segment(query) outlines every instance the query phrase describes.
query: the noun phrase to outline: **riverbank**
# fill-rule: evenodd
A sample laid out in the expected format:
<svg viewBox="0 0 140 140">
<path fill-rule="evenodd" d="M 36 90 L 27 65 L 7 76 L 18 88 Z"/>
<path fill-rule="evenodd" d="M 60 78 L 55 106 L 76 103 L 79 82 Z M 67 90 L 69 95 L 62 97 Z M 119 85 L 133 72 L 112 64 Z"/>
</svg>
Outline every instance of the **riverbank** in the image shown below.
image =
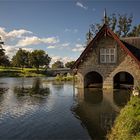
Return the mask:
<svg viewBox="0 0 140 140">
<path fill-rule="evenodd" d="M 129 139 L 134 140 L 140 140 L 140 98 L 138 97 L 131 97 L 131 98 L 127 105 L 121 110 L 120 114 L 117 118 L 115 122 L 115 124 L 113 128 L 112 129 L 111 133 L 108 135 L 108 139 L 111 140 L 128 140 L 126 139 L 131 140 Z"/>
<path fill-rule="evenodd" d="M 0 77 L 38 77 L 47 76 L 47 74 L 45 70 L 43 69 L 39 69 L 39 71 L 38 71 L 34 68 L 26 68 L 22 69 L 17 67 L 0 67 Z"/>
<path fill-rule="evenodd" d="M 35 68 L 26 68 L 22 69 L 17 67 L 0 67 L 0 77 L 53 77 L 55 78 L 48 79 L 48 81 L 60 81 L 58 82 L 65 81 L 73 81 L 75 78 L 75 82 L 77 78 L 76 77 L 75 75 L 73 78 L 73 76 L 69 74 L 65 75 L 62 75 L 60 74 L 56 76 L 55 77 L 54 76 L 53 73 L 50 72 L 42 68 L 41 70 L 40 68 L 38 72 Z"/>
</svg>

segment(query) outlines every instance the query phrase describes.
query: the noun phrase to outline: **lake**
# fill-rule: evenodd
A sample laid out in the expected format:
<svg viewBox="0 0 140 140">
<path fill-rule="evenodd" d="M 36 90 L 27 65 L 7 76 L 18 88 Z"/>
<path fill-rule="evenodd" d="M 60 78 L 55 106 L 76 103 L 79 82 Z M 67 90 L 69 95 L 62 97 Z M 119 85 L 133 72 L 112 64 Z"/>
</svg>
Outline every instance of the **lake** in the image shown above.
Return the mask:
<svg viewBox="0 0 140 140">
<path fill-rule="evenodd" d="M 32 87 L 33 83 L 36 78 L 0 78 L 0 140 L 35 140 L 33 139 L 40 140 L 58 139 L 77 140 L 77 139 L 84 140 L 92 139 L 99 140 L 104 140 L 107 131 L 109 131 L 113 123 L 115 118 L 119 113 L 121 108 L 126 104 L 130 97 L 128 91 L 124 90 L 116 90 L 112 91 L 97 89 L 78 89 L 73 86 L 73 83 L 68 82 L 64 83 L 52 82 L 46 82 L 46 78 L 40 78 L 42 82 L 42 87 L 48 87 L 50 90 L 50 94 L 43 96 L 32 96 L 28 95 L 24 96 L 20 96 L 15 93 L 15 87 L 25 87 L 29 88 Z"/>
</svg>

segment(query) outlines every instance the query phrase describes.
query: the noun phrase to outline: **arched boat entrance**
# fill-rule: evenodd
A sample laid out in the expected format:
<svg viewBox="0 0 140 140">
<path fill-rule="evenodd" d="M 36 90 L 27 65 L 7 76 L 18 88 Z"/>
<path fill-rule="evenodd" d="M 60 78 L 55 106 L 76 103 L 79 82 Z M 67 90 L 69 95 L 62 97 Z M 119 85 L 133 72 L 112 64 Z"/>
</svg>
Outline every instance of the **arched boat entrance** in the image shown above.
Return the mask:
<svg viewBox="0 0 140 140">
<path fill-rule="evenodd" d="M 114 77 L 113 82 L 114 80 L 114 88 L 116 89 L 127 88 L 125 89 L 132 88 L 134 84 L 134 79 L 132 75 L 130 73 L 126 72 L 121 72 L 117 73 Z"/>
<path fill-rule="evenodd" d="M 93 71 L 88 73 L 85 75 L 84 81 L 84 85 L 85 87 L 94 88 L 102 88 L 103 83 L 103 79 L 102 76 L 97 72 Z"/>
</svg>

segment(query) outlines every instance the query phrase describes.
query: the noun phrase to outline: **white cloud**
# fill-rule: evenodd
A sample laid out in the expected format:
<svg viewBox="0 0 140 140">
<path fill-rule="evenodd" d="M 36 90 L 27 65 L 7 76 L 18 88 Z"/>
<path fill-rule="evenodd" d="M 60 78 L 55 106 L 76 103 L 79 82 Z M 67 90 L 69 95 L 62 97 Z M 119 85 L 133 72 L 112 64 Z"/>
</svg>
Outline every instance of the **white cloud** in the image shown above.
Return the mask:
<svg viewBox="0 0 140 140">
<path fill-rule="evenodd" d="M 44 38 L 40 40 L 44 43 L 53 44 L 60 42 L 59 41 L 58 37 L 50 37 L 48 38 Z"/>
<path fill-rule="evenodd" d="M 18 49 L 16 48 L 15 47 L 15 46 L 8 45 L 4 45 L 3 47 L 5 50 L 6 55 L 11 59 L 14 54 L 15 56 L 15 54 Z"/>
<path fill-rule="evenodd" d="M 23 36 L 21 35 L 29 34 L 33 34 L 31 33 L 33 32 L 22 29 L 18 29 L 20 30 L 16 30 L 10 31 L 7 35 L 7 37 L 12 38 L 16 38 L 14 37 L 18 38 L 21 38 Z"/>
<path fill-rule="evenodd" d="M 70 61 L 74 61 L 75 59 L 73 57 L 69 57 L 65 56 L 67 57 L 56 56 L 52 55 L 51 58 L 52 58 L 51 61 L 50 65 L 51 65 L 55 62 L 58 61 L 62 61 L 64 64 Z"/>
<path fill-rule="evenodd" d="M 16 46 L 22 46 L 20 47 L 32 45 L 36 45 L 40 43 L 41 43 L 41 41 L 38 37 L 35 36 L 31 37 L 27 37 L 21 40 L 20 39 Z"/>
<path fill-rule="evenodd" d="M 43 38 L 35 37 L 37 36 L 33 36 L 31 37 L 27 37 L 23 39 L 19 40 L 19 41 L 16 46 L 19 46 L 24 47 L 22 46 L 36 45 L 41 43 L 50 44 L 54 44 L 60 41 L 59 40 L 59 39 L 55 37 Z"/>
<path fill-rule="evenodd" d="M 6 55 L 11 59 L 13 55 L 17 54 L 15 53 L 20 49 L 18 47 L 10 45 L 4 45 L 3 47 L 5 50 Z M 22 48 L 23 50 L 32 51 L 34 50 L 31 48 Z"/>
<path fill-rule="evenodd" d="M 81 52 L 85 49 L 82 44 L 77 44 L 76 43 L 75 48 L 72 49 L 72 51 L 77 52 Z"/>
<path fill-rule="evenodd" d="M 49 46 L 46 48 L 51 49 L 53 49 L 57 47 L 55 46 Z"/>
<path fill-rule="evenodd" d="M 17 38 L 21 38 L 25 36 L 23 35 L 27 35 L 32 34 L 32 32 L 24 29 L 15 30 L 9 31 L 11 32 L 6 32 L 5 29 L 6 28 L 0 27 L 0 36 L 1 36 L 3 40 L 12 39 L 13 40 Z"/>
<path fill-rule="evenodd" d="M 85 6 L 80 2 L 76 2 L 76 6 L 80 7 L 86 10 L 89 8 Z"/>
</svg>

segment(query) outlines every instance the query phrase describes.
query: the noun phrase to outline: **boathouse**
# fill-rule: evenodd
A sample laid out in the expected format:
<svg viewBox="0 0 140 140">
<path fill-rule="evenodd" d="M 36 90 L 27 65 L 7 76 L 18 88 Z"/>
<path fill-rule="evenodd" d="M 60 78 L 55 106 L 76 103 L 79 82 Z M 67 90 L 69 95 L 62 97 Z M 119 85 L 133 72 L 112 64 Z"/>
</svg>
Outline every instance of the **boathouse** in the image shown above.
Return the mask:
<svg viewBox="0 0 140 140">
<path fill-rule="evenodd" d="M 72 68 L 74 73 L 77 74 L 78 78 L 77 86 L 80 88 L 91 87 L 100 87 L 105 89 L 137 86 L 140 84 L 140 37 L 134 37 L 120 38 L 110 29 L 106 23 L 105 23 L 96 35 L 88 44 L 85 49 L 81 54 L 79 58 L 77 59 Z"/>
</svg>

